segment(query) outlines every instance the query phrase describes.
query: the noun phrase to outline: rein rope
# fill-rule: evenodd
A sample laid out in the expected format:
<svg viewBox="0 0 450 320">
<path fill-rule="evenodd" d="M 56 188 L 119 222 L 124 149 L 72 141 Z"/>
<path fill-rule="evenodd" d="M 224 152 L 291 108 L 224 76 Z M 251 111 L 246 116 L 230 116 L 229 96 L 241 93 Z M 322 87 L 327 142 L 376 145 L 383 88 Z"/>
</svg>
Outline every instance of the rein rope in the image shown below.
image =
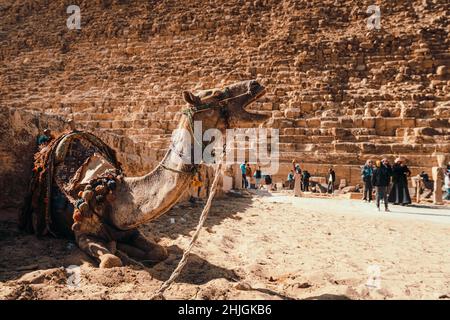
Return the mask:
<svg viewBox="0 0 450 320">
<path fill-rule="evenodd" d="M 190 131 L 195 143 L 203 148 L 204 146 L 203 140 L 200 143 L 194 133 L 194 117 L 195 113 L 206 110 L 216 107 L 220 107 L 220 117 L 218 118 L 215 126 L 217 126 L 221 118 L 223 119 L 227 128 L 229 127 L 229 111 L 224 107 L 224 103 L 248 94 L 248 92 L 242 94 L 234 97 L 229 97 L 230 93 L 229 89 L 225 88 L 223 95 L 224 98 L 216 103 L 211 104 L 209 103 L 203 104 L 199 104 L 198 106 L 187 108 L 182 111 L 182 114 L 187 117 Z M 188 171 L 184 171 L 168 167 L 161 161 L 159 165 L 164 169 L 170 171 L 180 174 L 185 174 L 194 175 L 197 171 L 197 167 L 195 164 L 192 170 Z M 173 149 L 173 143 L 169 148 L 174 152 L 181 158 L 183 158 L 180 153 Z"/>
<path fill-rule="evenodd" d="M 179 276 L 186 265 L 188 261 L 188 258 L 199 236 L 200 232 L 209 213 L 212 203 L 212 201 L 216 193 L 223 161 L 223 156 L 226 152 L 226 146 L 224 143 L 221 158 L 217 162 L 217 166 L 214 173 L 214 179 L 210 191 L 209 196 L 200 216 L 197 226 L 188 246 L 184 251 L 183 255 L 177 266 L 174 270 L 171 275 L 150 298 L 152 300 L 164 300 L 165 298 L 163 294 Z M 193 121 L 193 115 L 198 111 L 209 108 L 209 105 L 202 105 L 195 109 L 191 108 L 183 110 L 183 114 L 187 116 L 188 118 L 192 135 L 195 141 L 196 139 L 194 134 Z M 225 125 L 229 127 L 228 118 L 228 112 L 219 102 L 221 116 L 225 121 Z M 181 171 L 167 167 L 162 164 L 159 165 L 168 170 L 185 174 L 190 172 Z M 200 145 L 204 144 L 196 141 Z M 227 90 L 225 94 L 228 94 Z"/>
<path fill-rule="evenodd" d="M 200 218 L 195 231 L 192 237 L 188 246 L 185 250 L 182 257 L 177 266 L 170 276 L 160 287 L 155 294 L 152 295 L 150 299 L 153 300 L 163 300 L 165 299 L 163 294 L 178 277 L 181 273 L 188 261 L 188 258 L 197 240 L 201 230 L 207 217 L 211 207 L 213 198 L 214 198 L 218 185 L 219 178 L 222 165 L 222 157 L 218 162 L 217 166 L 215 170 L 215 176 L 211 187 L 209 196 L 206 204 L 202 211 Z"/>
</svg>

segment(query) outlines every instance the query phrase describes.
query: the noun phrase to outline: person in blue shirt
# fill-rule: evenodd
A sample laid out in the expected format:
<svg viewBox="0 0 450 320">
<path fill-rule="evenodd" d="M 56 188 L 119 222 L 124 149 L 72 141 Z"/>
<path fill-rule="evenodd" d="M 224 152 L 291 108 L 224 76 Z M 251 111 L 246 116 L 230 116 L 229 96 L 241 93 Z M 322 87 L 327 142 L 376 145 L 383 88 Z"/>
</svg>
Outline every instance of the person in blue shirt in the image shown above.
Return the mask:
<svg viewBox="0 0 450 320">
<path fill-rule="evenodd" d="M 288 175 L 287 178 L 289 188 L 291 191 L 294 187 L 294 174 L 293 170 L 291 170 Z"/>
<path fill-rule="evenodd" d="M 45 129 L 42 135 L 38 136 L 37 141 L 38 146 L 44 146 L 48 143 L 54 138 L 52 134 L 50 129 Z"/>
<path fill-rule="evenodd" d="M 240 165 L 241 172 L 242 176 L 242 188 L 246 188 L 248 187 L 248 183 L 246 175 L 248 161 L 246 161 Z"/>
<path fill-rule="evenodd" d="M 367 202 L 371 202 L 372 198 L 372 192 L 373 188 L 372 184 L 373 166 L 373 161 L 371 160 L 367 160 L 365 165 L 364 166 L 361 171 L 361 177 L 363 181 L 364 185 L 363 190 L 363 200 Z"/>
</svg>

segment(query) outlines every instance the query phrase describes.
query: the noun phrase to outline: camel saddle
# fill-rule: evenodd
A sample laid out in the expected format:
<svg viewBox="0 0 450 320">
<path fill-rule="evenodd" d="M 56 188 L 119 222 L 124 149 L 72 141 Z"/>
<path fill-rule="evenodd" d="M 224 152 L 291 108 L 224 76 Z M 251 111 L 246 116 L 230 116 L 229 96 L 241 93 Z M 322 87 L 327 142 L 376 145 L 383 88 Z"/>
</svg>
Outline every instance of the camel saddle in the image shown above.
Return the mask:
<svg viewBox="0 0 450 320">
<path fill-rule="evenodd" d="M 104 178 L 105 176 L 116 177 L 122 174 L 121 164 L 117 160 L 115 152 L 100 139 L 91 133 L 83 131 L 74 130 L 63 134 L 52 140 L 34 155 L 34 165 L 25 201 L 19 217 L 19 226 L 26 231 L 40 235 L 51 234 L 55 236 L 73 236 L 73 232 L 67 226 L 73 225 L 72 214 L 77 211 L 78 206 L 82 201 L 80 197 L 86 186 Z"/>
</svg>

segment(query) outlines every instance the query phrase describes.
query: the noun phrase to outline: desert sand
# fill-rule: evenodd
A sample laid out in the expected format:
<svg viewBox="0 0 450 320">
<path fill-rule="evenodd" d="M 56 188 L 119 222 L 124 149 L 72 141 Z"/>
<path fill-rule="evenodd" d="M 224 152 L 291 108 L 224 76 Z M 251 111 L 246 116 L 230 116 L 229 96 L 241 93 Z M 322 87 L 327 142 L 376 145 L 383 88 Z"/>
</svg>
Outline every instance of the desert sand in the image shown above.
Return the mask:
<svg viewBox="0 0 450 320">
<path fill-rule="evenodd" d="M 165 293 L 165 299 L 450 299 L 450 207 L 392 207 L 392 213 L 377 212 L 373 205 L 356 200 L 332 199 L 295 198 L 286 194 L 271 194 L 260 192 L 256 194 L 235 195 L 216 200 L 188 264 L 178 279 Z M 202 205 L 180 204 L 167 214 L 143 228 L 148 236 L 169 248 L 170 256 L 168 260 L 145 269 L 132 265 L 110 269 L 100 269 L 68 240 L 46 238 L 38 240 L 33 236 L 18 232 L 13 218 L 15 211 L 0 215 L 4 220 L 0 221 L 0 299 L 148 299 L 175 268 L 197 224 Z M 66 268 L 71 265 L 80 266 L 80 281 L 71 286 L 73 278 Z"/>
</svg>

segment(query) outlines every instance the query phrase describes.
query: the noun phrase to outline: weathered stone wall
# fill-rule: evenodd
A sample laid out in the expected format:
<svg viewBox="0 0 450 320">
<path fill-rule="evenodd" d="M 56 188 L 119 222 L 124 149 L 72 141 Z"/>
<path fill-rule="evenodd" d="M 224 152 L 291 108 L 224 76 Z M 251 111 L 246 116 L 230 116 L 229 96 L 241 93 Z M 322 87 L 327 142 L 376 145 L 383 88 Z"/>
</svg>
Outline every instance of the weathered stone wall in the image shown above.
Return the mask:
<svg viewBox="0 0 450 320">
<path fill-rule="evenodd" d="M 55 135 L 67 129 L 65 121 L 61 117 L 44 115 L 38 112 L 29 112 L 19 109 L 0 108 L 0 161 L 1 165 L 0 174 L 0 208 L 14 207 L 16 208 L 21 206 L 23 202 L 31 174 L 31 170 L 33 165 L 33 155 L 37 150 L 37 136 L 42 133 L 44 129 L 49 127 L 53 129 Z"/>
<path fill-rule="evenodd" d="M 244 79 L 259 78 L 268 87 L 268 95 L 251 107 L 272 115 L 271 126 L 280 129 L 281 157 L 284 163 L 279 178 L 285 178 L 292 157 L 302 161 L 312 174 L 323 174 L 331 163 L 348 179 L 355 183 L 359 180 L 359 166 L 369 157 L 404 155 L 414 170 L 429 169 L 436 163 L 432 152 L 450 153 L 449 52 L 449 15 L 448 2 L 444 0 L 358 1 L 354 0 L 336 1 L 317 0 L 297 1 L 260 0 L 186 1 L 167 0 L 150 2 L 119 0 L 77 1 L 81 11 L 81 30 L 68 30 L 66 25 L 68 1 L 2 1 L 0 13 L 0 92 L 1 106 L 41 110 L 50 113 L 74 118 L 79 125 L 97 132 L 118 151 L 120 160 L 128 166 L 129 174 L 137 174 L 151 169 L 164 153 L 171 132 L 175 127 L 182 107 L 181 90 L 214 87 Z M 375 2 L 381 9 L 381 30 L 368 30 L 366 9 Z"/>
</svg>

